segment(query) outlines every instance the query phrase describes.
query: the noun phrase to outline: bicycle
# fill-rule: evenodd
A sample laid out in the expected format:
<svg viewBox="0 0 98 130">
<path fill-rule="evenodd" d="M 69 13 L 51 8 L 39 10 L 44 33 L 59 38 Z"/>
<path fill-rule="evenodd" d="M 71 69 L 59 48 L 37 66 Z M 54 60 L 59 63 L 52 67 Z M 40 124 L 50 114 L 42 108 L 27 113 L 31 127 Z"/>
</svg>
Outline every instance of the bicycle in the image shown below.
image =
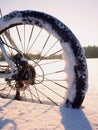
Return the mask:
<svg viewBox="0 0 98 130">
<path fill-rule="evenodd" d="M 61 102 L 65 102 L 67 107 L 78 108 L 80 107 L 85 97 L 88 87 L 88 78 L 87 65 L 86 61 L 85 54 L 81 46 L 79 41 L 69 28 L 56 18 L 48 14 L 41 12 L 29 10 L 23 11 L 14 11 L 0 18 L 0 42 L 1 54 L 3 58 L 4 62 L 1 62 L 0 69 L 0 75 L 1 81 L 0 88 L 1 86 L 0 92 L 0 96 L 4 98 L 10 98 L 12 99 L 26 101 L 43 103 L 59 105 Z M 67 94 L 65 98 L 65 90 L 67 90 Z M 61 58 L 63 52 L 63 59 Z"/>
</svg>

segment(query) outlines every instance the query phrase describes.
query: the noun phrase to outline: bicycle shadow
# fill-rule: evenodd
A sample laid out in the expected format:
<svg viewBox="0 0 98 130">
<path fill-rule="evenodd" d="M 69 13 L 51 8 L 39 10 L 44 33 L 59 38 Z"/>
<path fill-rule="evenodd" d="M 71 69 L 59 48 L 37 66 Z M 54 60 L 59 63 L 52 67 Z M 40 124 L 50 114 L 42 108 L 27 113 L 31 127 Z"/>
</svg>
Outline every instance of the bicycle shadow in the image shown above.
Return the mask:
<svg viewBox="0 0 98 130">
<path fill-rule="evenodd" d="M 10 129 L 16 130 L 16 124 L 13 120 L 9 119 L 3 119 L 3 117 L 1 117 L 0 120 L 0 130 L 4 128 L 5 127 L 7 127 L 8 123 L 10 125 Z"/>
<path fill-rule="evenodd" d="M 9 100 L 11 101 L 9 101 L 2 106 L 0 106 L 0 112 L 2 116 L 0 118 L 0 130 L 4 128 L 5 126 L 6 128 L 8 124 L 9 125 L 10 129 L 16 130 L 17 126 L 15 122 L 13 120 L 9 119 L 5 119 L 4 116 L 3 109 L 12 103 L 14 101 Z"/>
<path fill-rule="evenodd" d="M 60 107 L 60 111 L 62 118 L 62 123 L 65 129 L 66 130 L 93 130 L 88 120 L 85 115 L 81 109 L 77 109 L 67 108 L 63 106 Z"/>
</svg>

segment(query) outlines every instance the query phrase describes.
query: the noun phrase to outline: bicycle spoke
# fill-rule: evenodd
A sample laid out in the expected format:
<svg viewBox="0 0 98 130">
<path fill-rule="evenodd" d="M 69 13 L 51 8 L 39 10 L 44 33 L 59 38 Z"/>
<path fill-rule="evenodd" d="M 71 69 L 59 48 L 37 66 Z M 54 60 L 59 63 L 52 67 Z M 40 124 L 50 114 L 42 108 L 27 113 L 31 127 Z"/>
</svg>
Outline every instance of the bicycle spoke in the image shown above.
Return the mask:
<svg viewBox="0 0 98 130">
<path fill-rule="evenodd" d="M 46 80 L 50 81 L 55 84 L 65 89 L 69 89 L 68 88 L 58 83 L 53 80 L 51 80 L 47 78 L 44 79 L 48 79 Z"/>
<path fill-rule="evenodd" d="M 41 91 L 37 88 L 37 91 L 47 98 L 49 100 L 55 104 L 55 105 L 59 105 L 49 97 L 46 95 Z"/>
<path fill-rule="evenodd" d="M 46 59 L 44 60 L 49 59 L 53 56 L 62 51 L 62 49 L 59 50 L 53 53 L 46 57 L 41 57 L 40 61 L 39 59 L 38 62 L 36 63 L 38 63 L 43 60 Z"/>
<path fill-rule="evenodd" d="M 47 54 L 49 53 L 56 44 L 58 41 L 57 39 L 56 41 L 46 52 L 43 56 L 44 57 L 40 57 L 38 60 L 38 64 L 41 60 L 46 59 Z M 48 57 L 50 57 L 49 55 Z M 47 57 L 47 59 L 48 59 L 48 58 Z"/>
<path fill-rule="evenodd" d="M 21 46 L 22 50 L 24 50 L 23 47 L 22 39 L 21 38 L 19 30 L 17 26 L 16 25 L 16 29 L 18 36 Z"/>
<path fill-rule="evenodd" d="M 25 43 L 26 45 L 25 40 L 25 32 L 26 34 L 25 29 L 25 23 L 24 26 L 24 55 L 26 50 L 25 47 Z"/>
<path fill-rule="evenodd" d="M 40 103 L 42 103 L 40 99 L 40 97 L 37 90 L 36 86 L 34 84 L 34 87 L 36 91 L 36 93 Z"/>
<path fill-rule="evenodd" d="M 28 42 L 27 41 L 28 45 L 27 43 L 26 54 L 28 51 L 28 47 L 29 49 L 31 39 L 33 34 L 34 29 L 34 25 L 33 25 L 31 30 Z"/>
<path fill-rule="evenodd" d="M 58 40 L 56 40 L 56 41 L 47 51 L 44 55 L 44 57 L 46 57 L 48 53 L 52 50 L 55 45 L 57 44 Z"/>
<path fill-rule="evenodd" d="M 69 89 L 68 88 L 56 82 L 54 81 L 56 80 L 49 79 L 45 77 L 44 78 L 45 80 L 43 81 L 50 81 L 55 84 L 65 89 Z M 37 76 L 42 77 L 40 75 Z M 58 81 L 59 81 L 59 80 L 58 79 Z M 63 81 L 64 81 L 64 80 L 63 79 Z"/>
<path fill-rule="evenodd" d="M 42 27 L 39 32 L 31 45 L 27 51 L 28 52 L 30 52 L 31 49 L 34 45 L 37 39 L 41 33 L 42 29 Z"/>
<path fill-rule="evenodd" d="M 62 49 L 61 49 L 57 51 L 48 56 L 48 58 L 53 56 L 54 55 L 62 51 Z"/>
<path fill-rule="evenodd" d="M 11 86 L 7 95 L 5 96 L 8 97 L 9 96 L 13 87 L 14 86 Z"/>
<path fill-rule="evenodd" d="M 40 66 L 51 64 L 55 63 L 60 62 L 63 60 L 61 59 L 59 60 L 54 61 L 56 60 L 53 61 L 48 61 L 47 63 L 47 61 L 44 63 L 40 63 Z"/>
<path fill-rule="evenodd" d="M 33 95 L 30 88 L 29 86 L 27 90 L 30 92 L 30 97 L 31 95 L 32 102 L 34 102 Z"/>
<path fill-rule="evenodd" d="M 52 75 L 56 73 L 61 73 L 65 71 L 63 70 L 59 70 L 54 72 L 44 74 L 45 76 L 48 75 Z"/>
<path fill-rule="evenodd" d="M 41 84 L 54 93 L 64 99 L 65 99 L 65 98 L 55 91 L 53 90 L 43 83 L 41 83 Z"/>
<path fill-rule="evenodd" d="M 49 33 L 49 35 L 46 40 L 42 49 L 40 53 L 40 54 L 41 55 L 37 58 L 40 59 L 40 56 L 41 56 L 44 49 L 51 35 Z"/>
<path fill-rule="evenodd" d="M 32 92 L 31 88 L 29 87 L 28 86 L 28 91 L 29 91 L 32 98 L 33 103 L 34 101 L 33 95 L 35 98 L 36 99 L 41 103 L 40 99 L 33 93 Z M 33 85 L 33 87 L 34 87 L 34 86 Z M 35 87 L 35 89 L 36 89 L 36 88 Z"/>
</svg>

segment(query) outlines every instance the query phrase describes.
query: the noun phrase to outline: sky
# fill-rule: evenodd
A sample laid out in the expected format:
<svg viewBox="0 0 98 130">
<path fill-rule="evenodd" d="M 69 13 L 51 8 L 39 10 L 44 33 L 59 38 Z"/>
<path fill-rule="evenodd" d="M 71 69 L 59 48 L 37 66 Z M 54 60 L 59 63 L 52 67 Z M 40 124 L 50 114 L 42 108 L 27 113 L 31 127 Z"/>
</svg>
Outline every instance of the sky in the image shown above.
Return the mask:
<svg viewBox="0 0 98 130">
<path fill-rule="evenodd" d="M 29 9 L 30 10 L 34 10 L 44 12 L 56 17 L 57 18 L 62 21 L 65 25 L 67 25 L 76 36 L 79 40 L 82 46 L 94 46 L 92 45 L 98 46 L 98 0 L 0 0 L 0 6 L 3 15 L 7 14 L 12 11 L 17 10 L 25 10 Z"/>
</svg>

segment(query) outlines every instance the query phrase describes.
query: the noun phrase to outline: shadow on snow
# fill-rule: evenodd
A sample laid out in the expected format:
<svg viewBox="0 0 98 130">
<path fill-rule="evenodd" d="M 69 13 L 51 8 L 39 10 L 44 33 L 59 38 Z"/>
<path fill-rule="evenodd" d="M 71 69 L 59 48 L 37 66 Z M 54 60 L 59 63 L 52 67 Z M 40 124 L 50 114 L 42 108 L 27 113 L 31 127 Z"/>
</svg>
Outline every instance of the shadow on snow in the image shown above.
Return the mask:
<svg viewBox="0 0 98 130">
<path fill-rule="evenodd" d="M 88 120 L 85 115 L 81 109 L 77 109 L 67 108 L 63 106 L 60 107 L 60 111 L 62 118 L 62 123 L 65 129 L 66 130 L 92 130 L 92 128 Z"/>
<path fill-rule="evenodd" d="M 0 130 L 4 128 L 5 126 L 10 125 L 10 129 L 16 130 L 17 126 L 15 122 L 13 120 L 9 119 L 4 119 L 4 113 L 2 117 L 0 117 Z M 9 101 L 1 107 L 0 105 L 0 110 L 2 114 L 3 108 L 4 108 L 11 104 L 13 101 L 11 100 Z"/>
</svg>

